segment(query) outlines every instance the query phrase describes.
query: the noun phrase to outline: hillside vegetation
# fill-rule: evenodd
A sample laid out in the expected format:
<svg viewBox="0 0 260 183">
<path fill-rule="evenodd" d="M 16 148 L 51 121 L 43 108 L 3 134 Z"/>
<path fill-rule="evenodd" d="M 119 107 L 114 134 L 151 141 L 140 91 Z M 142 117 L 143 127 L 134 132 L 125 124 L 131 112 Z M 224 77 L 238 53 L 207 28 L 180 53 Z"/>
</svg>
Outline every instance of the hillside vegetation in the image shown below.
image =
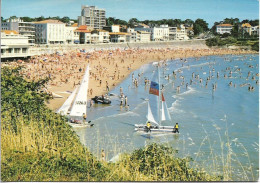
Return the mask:
<svg viewBox="0 0 260 183">
<path fill-rule="evenodd" d="M 130 154 L 125 154 L 117 163 L 110 163 L 99 160 L 88 151 L 80 142 L 78 137 L 71 127 L 66 123 L 67 119 L 54 113 L 45 106 L 45 101 L 48 100 L 48 95 L 40 91 L 48 80 L 46 79 L 30 82 L 26 80 L 19 74 L 21 67 L 11 68 L 3 67 L 1 75 L 1 95 L 2 99 L 1 108 L 1 177 L 2 181 L 156 181 L 218 181 L 223 179 L 219 176 L 212 176 L 199 170 L 190 168 L 189 164 L 191 160 L 186 158 L 178 158 L 176 151 L 163 145 L 153 144 L 140 149 L 136 150 Z"/>
<path fill-rule="evenodd" d="M 259 50 L 259 40 L 254 39 L 250 40 L 242 39 L 238 39 L 234 37 L 230 36 L 225 38 L 221 38 L 217 36 L 206 40 L 206 45 L 210 47 L 215 46 L 248 46 L 253 50 L 258 52 Z"/>
</svg>

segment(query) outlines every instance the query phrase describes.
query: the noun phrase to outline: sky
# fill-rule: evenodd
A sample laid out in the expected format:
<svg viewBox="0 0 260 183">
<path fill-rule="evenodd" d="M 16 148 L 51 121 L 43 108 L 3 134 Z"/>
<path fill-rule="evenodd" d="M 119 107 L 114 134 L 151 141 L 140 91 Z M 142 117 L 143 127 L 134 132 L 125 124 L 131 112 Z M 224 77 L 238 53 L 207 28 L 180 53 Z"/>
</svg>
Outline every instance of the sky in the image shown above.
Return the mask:
<svg viewBox="0 0 260 183">
<path fill-rule="evenodd" d="M 136 18 L 140 20 L 180 19 L 182 20 L 189 19 L 195 20 L 198 18 L 204 19 L 209 25 L 209 27 L 213 26 L 214 22 L 218 22 L 226 18 L 239 18 L 241 21 L 245 19 L 259 19 L 259 0 L 1 0 L 1 15 L 5 19 L 14 15 L 18 17 L 28 16 L 32 18 L 42 16 L 47 17 L 58 16 L 62 17 L 67 16 L 75 20 L 80 14 L 82 5 L 93 5 L 106 10 L 106 17 L 113 17 L 128 21 L 131 18 Z"/>
</svg>

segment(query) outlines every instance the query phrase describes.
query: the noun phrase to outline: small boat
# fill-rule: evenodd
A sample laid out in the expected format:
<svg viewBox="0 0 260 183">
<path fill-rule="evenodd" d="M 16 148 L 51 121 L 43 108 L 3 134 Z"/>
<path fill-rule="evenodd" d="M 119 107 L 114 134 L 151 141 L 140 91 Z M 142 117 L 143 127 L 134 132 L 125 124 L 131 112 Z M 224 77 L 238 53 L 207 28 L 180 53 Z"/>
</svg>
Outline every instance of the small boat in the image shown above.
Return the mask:
<svg viewBox="0 0 260 183">
<path fill-rule="evenodd" d="M 91 121 L 87 122 L 83 120 L 83 114 L 87 114 L 87 95 L 89 79 L 89 65 L 88 65 L 85 72 L 83 79 L 80 86 L 74 90 L 68 98 L 64 103 L 56 112 L 64 116 L 67 116 L 69 119 L 68 123 L 73 127 L 90 127 L 94 125 L 95 124 L 91 124 L 90 125 Z"/>
<path fill-rule="evenodd" d="M 110 104 L 111 104 L 111 100 L 107 97 L 101 96 L 96 96 L 93 98 L 92 99 L 95 103 Z"/>
<path fill-rule="evenodd" d="M 171 121 L 171 119 L 167 106 L 164 96 L 160 88 L 160 81 L 159 64 L 157 67 L 157 72 L 154 72 L 153 79 L 152 79 L 149 91 L 149 97 L 147 115 L 147 120 L 145 124 L 135 124 L 135 131 L 147 132 L 168 133 L 176 133 L 176 131 L 175 126 L 165 126 L 161 125 L 162 120 L 163 121 Z M 146 124 L 149 122 L 152 124 L 149 130 Z"/>
</svg>

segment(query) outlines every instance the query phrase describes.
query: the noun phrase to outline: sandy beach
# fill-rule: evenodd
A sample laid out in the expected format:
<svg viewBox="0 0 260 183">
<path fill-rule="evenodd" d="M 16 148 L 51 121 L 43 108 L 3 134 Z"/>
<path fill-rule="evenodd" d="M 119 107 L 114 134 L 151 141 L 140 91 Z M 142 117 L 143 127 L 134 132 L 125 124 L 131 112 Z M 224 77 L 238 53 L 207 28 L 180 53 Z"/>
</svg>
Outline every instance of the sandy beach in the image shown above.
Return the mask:
<svg viewBox="0 0 260 183">
<path fill-rule="evenodd" d="M 185 62 L 185 58 L 192 57 L 197 57 L 213 55 L 238 54 L 244 54 L 255 53 L 257 52 L 246 50 L 214 49 L 207 49 L 203 48 L 199 49 L 182 48 L 177 49 L 167 48 L 160 48 L 138 49 L 133 49 L 102 50 L 89 52 L 82 52 L 82 50 L 70 51 L 65 53 L 47 54 L 32 57 L 24 62 L 11 62 L 6 65 L 23 65 L 24 67 L 21 73 L 29 80 L 36 80 L 48 77 L 51 78 L 46 87 L 46 91 L 51 93 L 55 97 L 46 104 L 49 108 L 55 111 L 61 106 L 70 94 L 80 83 L 86 67 L 90 63 L 90 80 L 88 94 L 88 99 L 89 99 L 97 95 L 101 95 L 106 93 L 126 78 L 130 73 L 139 68 L 144 64 L 156 61 L 180 58 Z M 2 64 L 3 66 L 7 64 Z"/>
</svg>

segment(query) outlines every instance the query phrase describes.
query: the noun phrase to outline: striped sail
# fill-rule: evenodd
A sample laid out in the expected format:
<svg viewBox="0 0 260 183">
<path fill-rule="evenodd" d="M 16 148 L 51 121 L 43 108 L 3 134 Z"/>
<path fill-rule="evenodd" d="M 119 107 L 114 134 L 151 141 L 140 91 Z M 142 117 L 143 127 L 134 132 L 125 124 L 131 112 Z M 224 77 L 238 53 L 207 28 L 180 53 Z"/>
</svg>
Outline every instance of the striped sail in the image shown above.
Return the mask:
<svg viewBox="0 0 260 183">
<path fill-rule="evenodd" d="M 72 107 L 70 114 L 70 116 L 75 116 L 82 117 L 84 112 L 86 115 L 87 109 L 87 95 L 88 91 L 89 75 L 89 65 L 88 65 L 85 72 L 82 82 L 80 86 L 77 94 Z"/>
<path fill-rule="evenodd" d="M 163 95 L 163 92 L 162 95 L 162 99 L 161 114 L 161 121 L 170 120 L 171 120 L 171 119 L 167 106 L 165 99 Z"/>
<path fill-rule="evenodd" d="M 156 125 L 160 125 L 158 124 L 160 119 L 159 116 L 159 86 L 158 81 L 159 83 L 158 75 L 158 71 L 155 71 L 152 78 L 150 86 L 149 93 L 148 113 L 147 117 L 148 121 L 149 121 L 155 124 Z"/>
</svg>

